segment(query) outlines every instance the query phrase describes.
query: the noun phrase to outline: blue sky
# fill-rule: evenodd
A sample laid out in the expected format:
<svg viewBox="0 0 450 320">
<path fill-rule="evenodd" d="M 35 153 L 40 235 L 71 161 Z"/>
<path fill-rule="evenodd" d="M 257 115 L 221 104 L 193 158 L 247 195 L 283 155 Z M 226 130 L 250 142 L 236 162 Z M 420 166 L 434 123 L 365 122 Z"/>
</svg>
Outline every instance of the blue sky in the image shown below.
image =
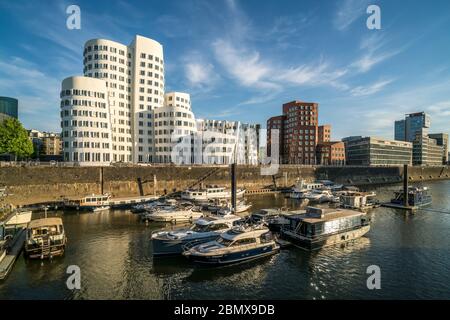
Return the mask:
<svg viewBox="0 0 450 320">
<path fill-rule="evenodd" d="M 350 135 L 373 135 L 393 139 L 393 121 L 410 112 L 425 111 L 431 114 L 433 132 L 448 132 L 450 117 L 450 1 L 386 1 L 346 0 L 340 1 L 310 0 L 240 0 L 89 1 L 16 1 L 0 0 L 0 94 L 19 98 L 19 117 L 27 128 L 59 131 L 59 92 L 61 80 L 68 76 L 82 74 L 82 52 L 84 41 L 94 38 L 106 38 L 128 44 L 136 33 L 163 43 L 166 66 L 166 91 L 174 90 L 190 92 L 196 117 L 266 123 L 267 118 L 281 113 L 281 104 L 295 99 L 319 103 L 319 122 L 332 124 L 334 140 Z M 81 7 L 81 30 L 67 30 L 65 9 L 72 3 Z M 366 26 L 368 4 L 378 4 L 381 9 L 381 30 L 369 30 Z"/>
</svg>

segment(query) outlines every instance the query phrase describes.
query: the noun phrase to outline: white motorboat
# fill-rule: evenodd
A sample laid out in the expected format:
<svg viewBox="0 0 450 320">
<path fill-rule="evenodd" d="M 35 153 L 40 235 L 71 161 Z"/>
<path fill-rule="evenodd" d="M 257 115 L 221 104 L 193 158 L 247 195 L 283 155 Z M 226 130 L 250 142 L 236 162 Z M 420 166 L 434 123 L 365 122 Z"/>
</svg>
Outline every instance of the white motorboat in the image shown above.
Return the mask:
<svg viewBox="0 0 450 320">
<path fill-rule="evenodd" d="M 309 201 L 322 203 L 323 202 L 337 202 L 339 201 L 339 197 L 333 195 L 331 191 L 327 190 L 315 189 L 316 190 L 312 190 L 309 192 L 305 193 L 304 197 L 309 200 Z"/>
<path fill-rule="evenodd" d="M 233 228 L 226 232 L 221 234 L 217 240 L 196 245 L 183 252 L 183 255 L 193 262 L 214 265 L 222 265 L 246 261 L 264 257 L 277 253 L 280 248 L 275 241 L 268 228 L 260 226 L 247 227 L 242 226 Z"/>
<path fill-rule="evenodd" d="M 305 194 L 313 190 L 320 189 L 324 187 L 325 186 L 321 183 L 316 182 L 314 183 L 308 183 L 304 180 L 298 180 L 294 187 L 292 189 L 289 195 L 290 198 L 297 199 L 303 199 L 305 198 Z"/>
<path fill-rule="evenodd" d="M 227 189 L 223 187 L 215 186 L 208 186 L 204 189 L 199 189 L 195 190 L 193 189 L 189 189 L 185 191 L 181 194 L 181 198 L 186 200 L 197 201 L 206 201 L 216 199 L 231 199 L 231 190 Z M 236 194 L 237 198 L 242 198 L 245 193 L 245 189 L 237 189 Z"/>
<path fill-rule="evenodd" d="M 22 226 L 26 227 L 27 224 L 31 221 L 32 215 L 32 211 L 26 210 L 28 211 L 18 211 L 9 217 L 4 223 L 5 227 L 16 226 Z"/>
<path fill-rule="evenodd" d="M 237 216 L 227 215 L 226 217 L 214 216 L 205 217 L 195 220 L 194 224 L 191 228 L 172 231 L 161 231 L 152 234 L 152 238 L 153 255 L 168 255 L 181 254 L 183 251 L 185 246 L 191 246 L 203 243 L 217 239 L 221 233 L 225 232 L 232 228 L 241 218 Z"/>
<path fill-rule="evenodd" d="M 166 206 L 168 207 L 159 208 L 145 215 L 145 219 L 157 222 L 169 222 L 174 223 L 192 221 L 199 218 L 203 216 L 203 213 L 199 211 L 195 211 L 193 207 L 186 207 L 170 206 Z"/>
</svg>

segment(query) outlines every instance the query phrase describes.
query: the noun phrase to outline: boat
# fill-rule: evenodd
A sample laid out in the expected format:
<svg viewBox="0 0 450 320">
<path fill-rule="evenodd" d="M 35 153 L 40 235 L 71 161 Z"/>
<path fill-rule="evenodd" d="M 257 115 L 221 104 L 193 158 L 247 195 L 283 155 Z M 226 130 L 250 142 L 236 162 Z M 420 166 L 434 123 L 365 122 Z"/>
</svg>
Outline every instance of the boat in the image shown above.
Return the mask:
<svg viewBox="0 0 450 320">
<path fill-rule="evenodd" d="M 50 258 L 63 255 L 65 250 L 67 240 L 64 229 L 62 219 L 57 217 L 53 217 L 47 218 L 33 220 L 28 223 L 26 234 L 25 251 L 26 256 L 30 258 L 38 258 L 42 259 L 46 258 Z"/>
<path fill-rule="evenodd" d="M 317 180 L 316 183 L 320 183 L 323 184 L 322 190 L 323 189 L 328 189 L 326 190 L 336 191 L 341 190 L 345 187 L 344 186 L 343 184 L 337 184 L 330 180 Z"/>
<path fill-rule="evenodd" d="M 432 203 L 432 198 L 428 191 L 429 191 L 427 187 L 422 187 L 410 186 L 408 189 L 408 205 L 412 207 L 422 207 L 428 205 Z M 404 205 L 404 194 L 403 190 L 394 192 L 394 198 L 389 202 L 396 205 Z"/>
<path fill-rule="evenodd" d="M 12 226 L 17 227 L 17 226 L 21 226 L 26 227 L 27 224 L 31 221 L 32 215 L 32 211 L 30 210 L 19 210 L 14 213 L 4 222 L 5 228 Z"/>
<path fill-rule="evenodd" d="M 191 228 L 172 231 L 162 231 L 153 233 L 151 237 L 154 256 L 182 254 L 183 248 L 187 245 L 191 246 L 211 241 L 217 239 L 221 233 L 225 232 L 232 228 L 241 218 L 237 216 L 215 217 L 211 216 L 207 217 L 203 217 L 196 220 Z"/>
<path fill-rule="evenodd" d="M 195 210 L 193 206 L 189 207 L 175 206 L 165 206 L 167 207 L 158 208 L 154 210 L 147 213 L 143 218 L 155 222 L 167 222 L 176 223 L 181 222 L 192 221 L 199 218 L 203 216 L 203 213 Z"/>
<path fill-rule="evenodd" d="M 95 211 L 101 211 L 109 209 L 111 196 L 108 194 L 104 194 L 100 195 L 92 194 L 93 195 L 86 196 L 78 199 L 72 200 L 66 200 L 64 204 L 66 208 L 73 208 L 77 210 L 82 210 L 94 212 Z"/>
<path fill-rule="evenodd" d="M 216 211 L 222 214 L 229 212 L 230 213 L 242 213 L 248 211 L 252 206 L 252 204 L 250 203 L 240 202 L 236 204 L 236 209 L 235 211 L 232 207 L 231 209 L 231 204 L 225 207 L 223 207 Z"/>
<path fill-rule="evenodd" d="M 281 238 L 290 242 L 296 246 L 308 250 L 316 250 L 326 246 L 334 245 L 356 239 L 366 234 L 370 229 L 370 220 L 365 212 L 340 208 L 330 209 L 311 207 L 307 207 L 305 214 L 285 216 L 290 221 L 281 230 Z"/>
<path fill-rule="evenodd" d="M 275 254 L 279 251 L 280 247 L 275 241 L 269 229 L 260 225 L 255 226 L 245 226 L 235 227 L 220 235 L 217 240 L 196 245 L 183 252 L 183 255 L 193 262 L 197 263 L 213 265 L 223 265 L 247 261 L 256 259 Z"/>
<path fill-rule="evenodd" d="M 302 199 L 306 198 L 304 196 L 306 193 L 316 189 L 320 189 L 324 187 L 323 183 L 318 182 L 312 183 L 307 183 L 305 180 L 301 179 L 303 180 L 298 180 L 295 185 L 292 189 L 289 195 L 290 198 L 297 199 Z"/>
<path fill-rule="evenodd" d="M 380 205 L 378 201 L 377 201 L 375 192 L 361 192 L 347 191 L 343 191 L 338 193 L 340 201 L 340 206 L 344 208 L 354 209 L 359 210 L 366 210 L 374 208 Z"/>
<path fill-rule="evenodd" d="M 225 189 L 224 187 L 220 187 L 215 185 L 213 186 L 209 185 L 202 189 L 189 189 L 181 193 L 181 197 L 182 199 L 194 201 L 206 201 L 216 199 L 231 199 L 231 190 Z M 245 189 L 237 189 L 236 194 L 236 198 L 242 198 L 245 193 Z"/>
<path fill-rule="evenodd" d="M 310 201 L 322 203 L 323 202 L 339 202 L 339 197 L 333 195 L 333 194 L 330 190 L 322 189 L 314 189 L 304 194 L 304 198 L 309 200 Z"/>
</svg>

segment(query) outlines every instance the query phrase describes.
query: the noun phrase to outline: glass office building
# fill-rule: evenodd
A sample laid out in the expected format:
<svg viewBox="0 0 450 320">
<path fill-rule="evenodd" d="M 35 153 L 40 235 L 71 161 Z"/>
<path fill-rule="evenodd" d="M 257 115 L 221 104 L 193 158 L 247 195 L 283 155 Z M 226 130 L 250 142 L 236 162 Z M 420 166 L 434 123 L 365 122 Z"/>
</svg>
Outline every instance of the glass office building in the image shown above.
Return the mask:
<svg viewBox="0 0 450 320">
<path fill-rule="evenodd" d="M 16 118 L 17 120 L 18 116 L 18 100 L 14 98 L 6 97 L 0 97 L 0 121 L 2 121 L 8 117 Z"/>
</svg>

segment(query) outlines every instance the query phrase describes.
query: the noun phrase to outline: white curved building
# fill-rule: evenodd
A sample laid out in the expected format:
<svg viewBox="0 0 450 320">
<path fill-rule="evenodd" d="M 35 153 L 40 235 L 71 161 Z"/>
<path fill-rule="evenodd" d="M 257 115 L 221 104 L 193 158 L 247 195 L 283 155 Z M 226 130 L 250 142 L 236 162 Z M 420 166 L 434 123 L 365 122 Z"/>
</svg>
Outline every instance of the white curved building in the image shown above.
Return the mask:
<svg viewBox="0 0 450 320">
<path fill-rule="evenodd" d="M 85 165 L 104 165 L 111 163 L 112 143 L 110 111 L 108 100 L 108 91 L 104 81 L 87 77 L 76 76 L 64 79 L 62 83 L 61 98 L 61 121 L 64 156 L 65 161 L 82 163 Z"/>
<path fill-rule="evenodd" d="M 190 95 L 182 92 L 172 92 L 165 94 L 165 84 L 163 50 L 162 45 L 154 40 L 137 35 L 129 46 L 111 40 L 99 39 L 90 40 L 85 43 L 83 56 L 84 70 L 84 77 L 69 77 L 62 82 L 61 99 L 61 120 L 64 160 L 84 165 L 107 165 L 114 162 L 195 164 L 210 163 L 229 163 L 234 144 L 242 138 L 224 136 L 230 128 L 234 128 L 233 134 L 237 134 L 236 128 L 241 128 L 240 123 L 221 121 L 206 120 L 198 129 L 191 105 Z M 248 148 L 248 137 L 244 136 L 243 149 L 238 155 L 253 158 L 253 149 Z M 241 163 L 254 163 L 246 160 Z M 206 150 L 209 156 L 203 156 Z"/>
<path fill-rule="evenodd" d="M 190 95 L 186 93 L 176 92 L 170 92 L 165 95 L 165 102 L 164 107 L 160 108 L 154 110 L 155 130 L 155 139 L 156 157 L 154 162 L 163 163 L 169 163 L 174 162 L 178 164 L 187 163 L 192 163 L 193 151 L 191 147 L 191 141 L 194 137 L 196 132 L 196 126 L 195 117 L 192 111 L 191 106 Z"/>
</svg>

